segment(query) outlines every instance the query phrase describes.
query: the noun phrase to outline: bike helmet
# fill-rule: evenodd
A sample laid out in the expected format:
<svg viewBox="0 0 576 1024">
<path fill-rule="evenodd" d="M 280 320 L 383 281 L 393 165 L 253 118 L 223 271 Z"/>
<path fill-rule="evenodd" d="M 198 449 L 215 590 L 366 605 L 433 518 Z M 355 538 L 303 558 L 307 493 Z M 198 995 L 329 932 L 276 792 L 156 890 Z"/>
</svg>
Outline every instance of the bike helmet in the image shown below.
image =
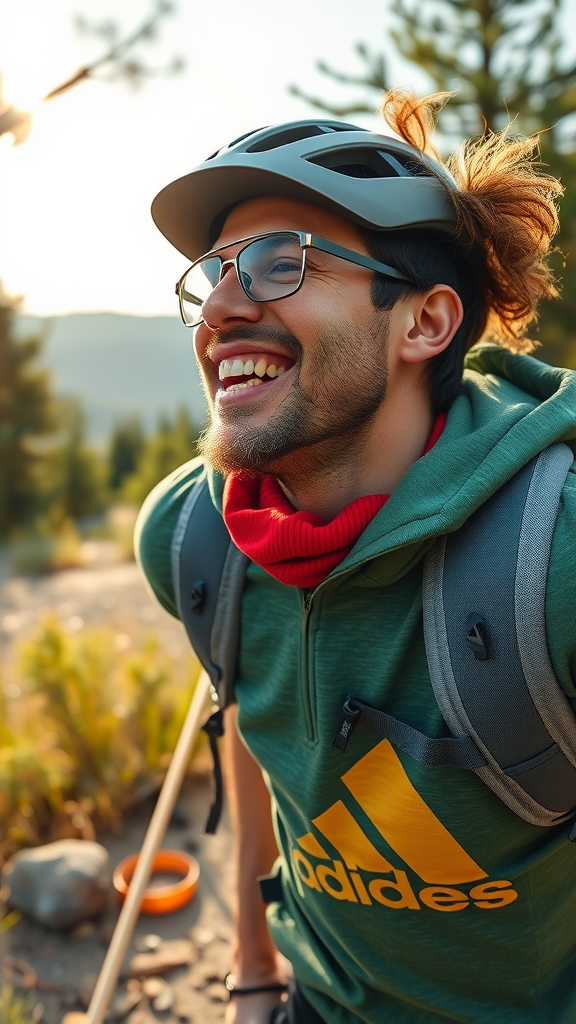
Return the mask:
<svg viewBox="0 0 576 1024">
<path fill-rule="evenodd" d="M 152 206 L 152 216 L 159 229 L 176 248 L 193 261 L 209 250 L 215 239 L 214 223 L 236 203 L 262 195 L 288 196 L 311 202 L 341 215 L 363 227 L 378 230 L 429 228 L 451 234 L 456 226 L 456 213 L 448 195 L 457 187 L 446 169 L 414 147 L 392 136 L 378 134 L 351 124 L 329 120 L 303 120 L 264 128 L 240 137 L 215 153 L 191 172 L 168 185 L 156 197 Z"/>
</svg>

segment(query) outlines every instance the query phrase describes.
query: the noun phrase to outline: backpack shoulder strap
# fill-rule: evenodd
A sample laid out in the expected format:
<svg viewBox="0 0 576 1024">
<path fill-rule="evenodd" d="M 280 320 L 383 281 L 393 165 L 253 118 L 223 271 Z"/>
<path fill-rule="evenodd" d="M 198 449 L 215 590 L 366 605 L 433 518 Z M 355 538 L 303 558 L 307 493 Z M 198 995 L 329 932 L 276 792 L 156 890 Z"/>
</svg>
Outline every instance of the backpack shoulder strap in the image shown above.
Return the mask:
<svg viewBox="0 0 576 1024">
<path fill-rule="evenodd" d="M 475 769 L 484 782 L 519 816 L 536 825 L 553 825 L 573 815 L 576 804 L 576 721 L 573 709 L 557 681 L 548 653 L 545 623 L 545 593 L 552 538 L 566 476 L 574 458 L 571 449 L 556 443 L 530 462 L 466 521 L 459 530 L 439 539 L 425 558 L 423 585 L 424 633 L 432 685 L 443 716 L 454 736 L 470 736 L 486 759 L 486 765 Z"/>
<path fill-rule="evenodd" d="M 194 650 L 210 678 L 222 709 L 233 701 L 240 635 L 241 599 L 248 559 L 232 542 L 221 515 L 213 505 L 205 473 L 193 485 L 183 505 L 174 531 L 171 552 L 172 576 L 178 611 Z"/>
</svg>

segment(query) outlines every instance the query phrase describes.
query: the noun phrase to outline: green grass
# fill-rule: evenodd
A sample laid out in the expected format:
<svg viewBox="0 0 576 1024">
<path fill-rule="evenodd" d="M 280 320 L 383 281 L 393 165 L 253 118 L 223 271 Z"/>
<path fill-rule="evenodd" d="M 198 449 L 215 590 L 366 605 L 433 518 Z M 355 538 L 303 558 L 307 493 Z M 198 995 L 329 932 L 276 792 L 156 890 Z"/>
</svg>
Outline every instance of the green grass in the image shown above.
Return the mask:
<svg viewBox="0 0 576 1024">
<path fill-rule="evenodd" d="M 0 988 L 0 1024 L 37 1024 L 43 1013 L 43 1008 L 41 1004 L 35 1004 L 31 993 L 19 993 L 11 983 L 5 981 Z"/>
</svg>

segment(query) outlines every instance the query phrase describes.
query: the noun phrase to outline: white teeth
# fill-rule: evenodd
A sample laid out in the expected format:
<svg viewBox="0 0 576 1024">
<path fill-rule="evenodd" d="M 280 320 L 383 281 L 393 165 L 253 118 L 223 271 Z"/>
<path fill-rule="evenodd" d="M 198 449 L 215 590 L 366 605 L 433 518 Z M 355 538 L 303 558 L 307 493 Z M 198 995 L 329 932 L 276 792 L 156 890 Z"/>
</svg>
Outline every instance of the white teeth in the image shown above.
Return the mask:
<svg viewBox="0 0 576 1024">
<path fill-rule="evenodd" d="M 248 381 L 244 382 L 240 382 L 232 385 L 225 390 L 228 392 L 251 387 L 258 385 L 260 385 L 264 382 L 258 378 L 253 378 Z"/>
<path fill-rule="evenodd" d="M 233 371 L 234 361 L 225 359 L 219 364 L 219 378 L 222 380 L 228 377 L 233 375 Z"/>
<path fill-rule="evenodd" d="M 267 364 L 265 358 L 261 357 L 255 364 L 252 358 L 246 360 L 246 362 L 239 358 L 233 360 L 229 359 L 225 359 L 220 362 L 218 369 L 218 373 L 220 381 L 230 377 L 249 376 L 255 373 L 259 379 L 266 375 L 272 379 L 284 373 L 286 368 L 283 365 Z"/>
</svg>

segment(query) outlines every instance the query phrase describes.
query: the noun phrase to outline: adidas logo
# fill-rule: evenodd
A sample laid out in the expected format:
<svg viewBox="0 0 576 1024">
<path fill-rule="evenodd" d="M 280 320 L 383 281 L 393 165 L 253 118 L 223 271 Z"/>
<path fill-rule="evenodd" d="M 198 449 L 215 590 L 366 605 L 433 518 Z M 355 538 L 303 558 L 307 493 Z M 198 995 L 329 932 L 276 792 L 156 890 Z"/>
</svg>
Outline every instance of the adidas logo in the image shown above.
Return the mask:
<svg viewBox="0 0 576 1024">
<path fill-rule="evenodd" d="M 486 881 L 487 874 L 460 845 L 431 810 L 413 786 L 390 742 L 383 740 L 342 776 L 342 781 L 391 849 L 426 885 L 416 893 L 405 871 L 394 866 L 372 844 L 341 799 L 311 821 L 314 828 L 341 856 L 335 860 L 312 830 L 300 837 L 292 854 L 295 877 L 303 897 L 306 887 L 334 898 L 367 906 L 377 904 L 393 909 L 421 910 L 422 906 L 444 912 L 457 912 L 472 904 L 480 909 L 501 908 L 513 902 L 518 894 L 507 880 Z M 374 787 L 374 779 L 381 780 L 382 786 Z M 455 887 L 473 884 L 468 890 Z"/>
</svg>

